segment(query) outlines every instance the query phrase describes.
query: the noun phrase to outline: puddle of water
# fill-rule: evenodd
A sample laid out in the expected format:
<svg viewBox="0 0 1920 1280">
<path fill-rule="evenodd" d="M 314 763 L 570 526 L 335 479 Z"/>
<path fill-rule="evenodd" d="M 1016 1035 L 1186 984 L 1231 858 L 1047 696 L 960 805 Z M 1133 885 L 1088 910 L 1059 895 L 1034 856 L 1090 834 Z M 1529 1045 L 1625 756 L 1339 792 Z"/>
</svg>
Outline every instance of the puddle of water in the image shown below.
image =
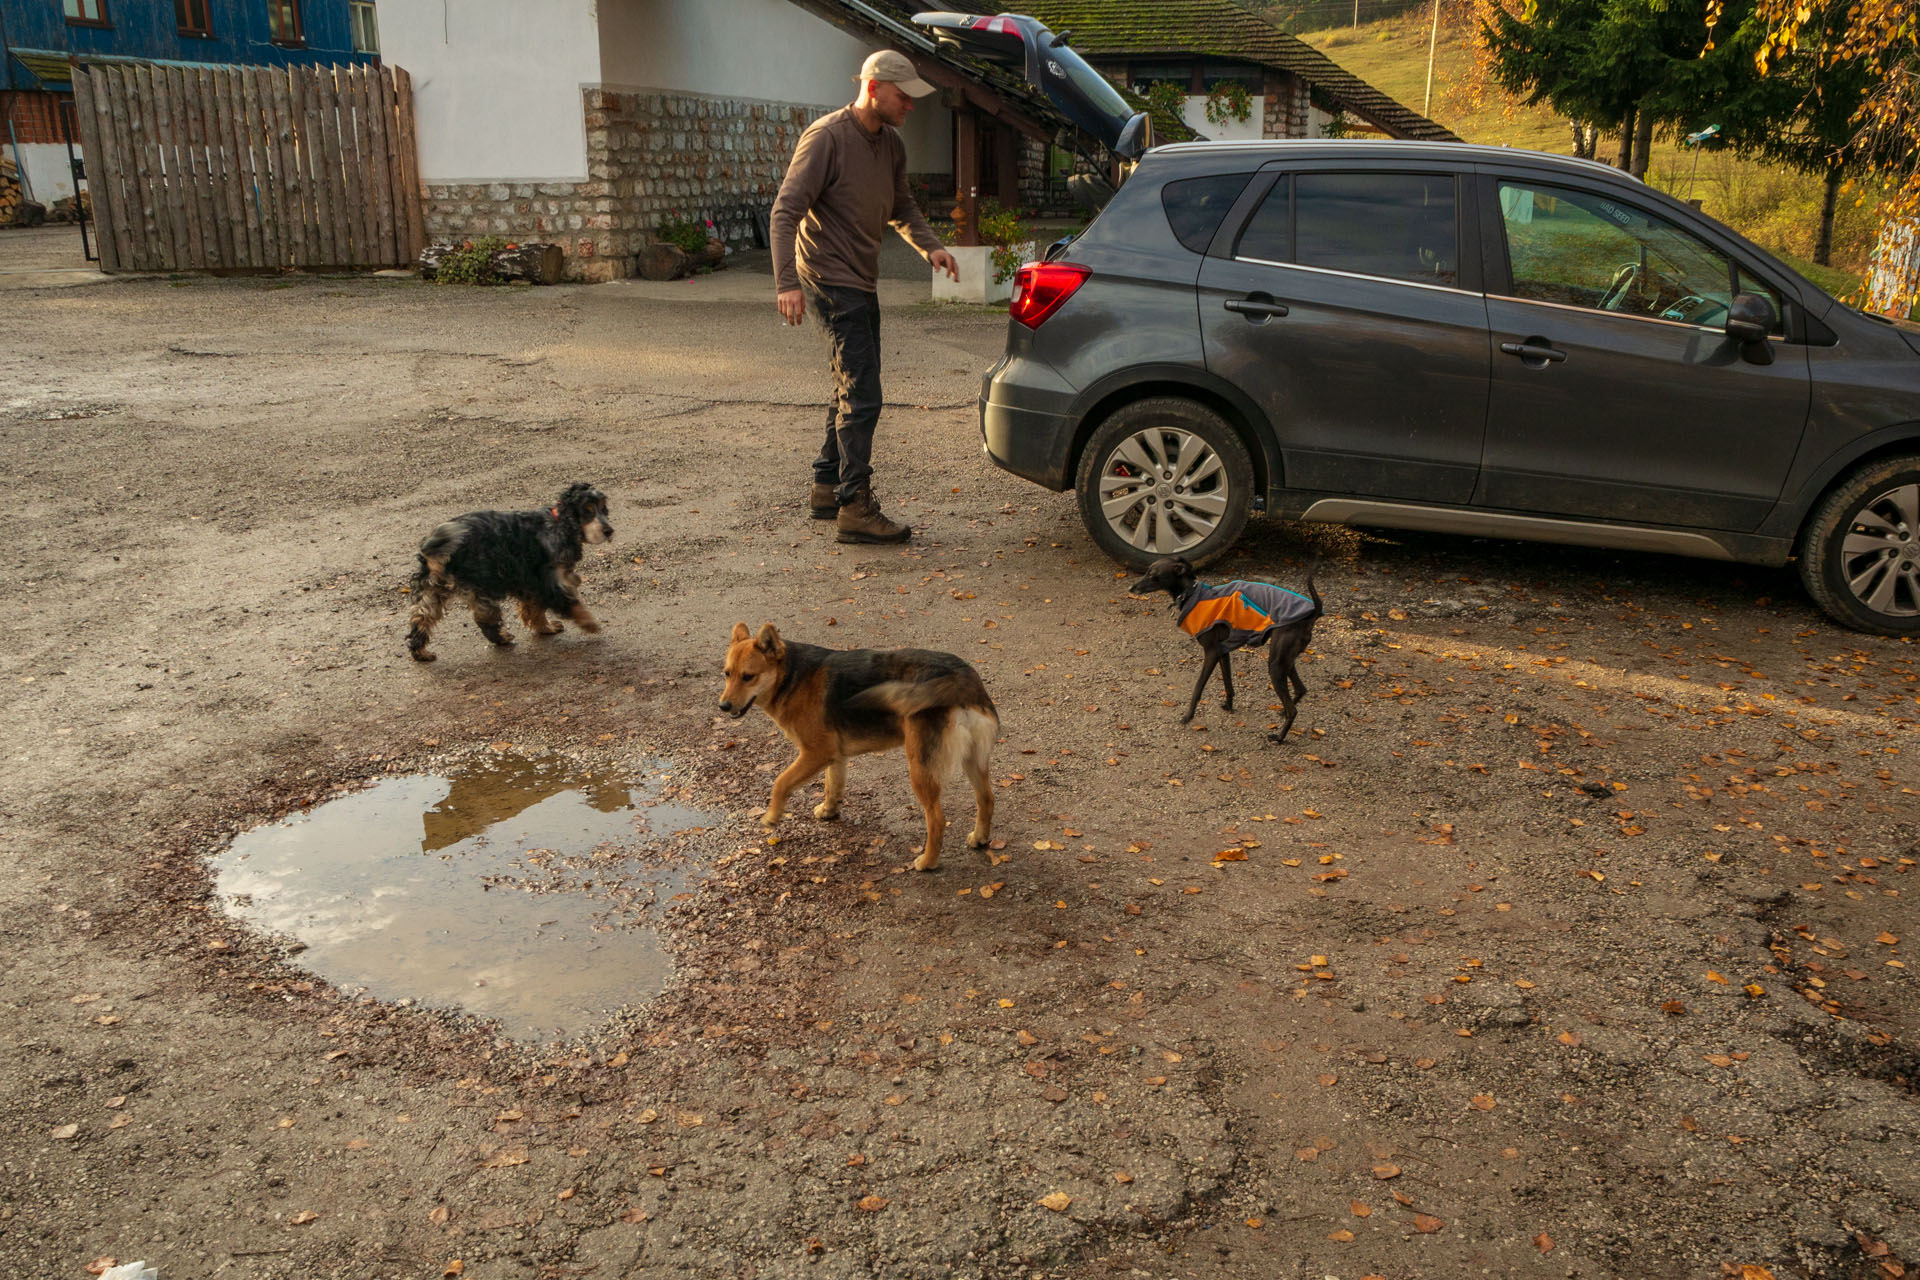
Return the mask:
<svg viewBox="0 0 1920 1280">
<path fill-rule="evenodd" d="M 619 920 L 605 897 L 578 889 L 527 893 L 520 884 L 544 884 L 553 862 L 588 861 L 601 846 L 654 842 L 714 822 L 707 813 L 656 800 L 657 787 L 579 771 L 565 762 L 506 756 L 450 774 L 391 777 L 361 791 L 242 834 L 213 863 L 217 889 L 230 912 L 258 928 L 304 943 L 298 963 L 343 990 L 363 989 L 381 1000 L 407 998 L 498 1019 L 506 1034 L 526 1040 L 583 1033 L 617 1007 L 642 1002 L 663 988 L 670 968 L 656 930 Z M 661 899 L 680 889 L 685 872 L 670 867 L 651 872 L 640 887 Z M 597 884 L 609 879 L 611 868 L 580 873 Z"/>
</svg>

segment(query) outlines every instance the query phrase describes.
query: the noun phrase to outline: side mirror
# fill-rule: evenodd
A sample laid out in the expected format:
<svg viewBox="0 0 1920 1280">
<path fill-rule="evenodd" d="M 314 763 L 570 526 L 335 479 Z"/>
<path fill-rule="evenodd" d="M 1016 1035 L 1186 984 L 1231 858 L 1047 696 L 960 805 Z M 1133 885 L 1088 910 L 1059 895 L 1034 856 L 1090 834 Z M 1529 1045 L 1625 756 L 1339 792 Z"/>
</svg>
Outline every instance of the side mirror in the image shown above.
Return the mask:
<svg viewBox="0 0 1920 1280">
<path fill-rule="evenodd" d="M 1735 296 L 1729 307 L 1725 328 L 1728 337 L 1741 344 L 1743 357 L 1753 364 L 1768 364 L 1772 362 L 1773 354 L 1767 340 L 1777 321 L 1777 314 L 1771 301 L 1760 295 L 1743 293 Z"/>
<path fill-rule="evenodd" d="M 1743 293 L 1735 296 L 1730 305 L 1725 325 L 1728 336 L 1744 344 L 1765 342 L 1777 321 L 1777 314 L 1771 302 L 1763 296 Z"/>
</svg>

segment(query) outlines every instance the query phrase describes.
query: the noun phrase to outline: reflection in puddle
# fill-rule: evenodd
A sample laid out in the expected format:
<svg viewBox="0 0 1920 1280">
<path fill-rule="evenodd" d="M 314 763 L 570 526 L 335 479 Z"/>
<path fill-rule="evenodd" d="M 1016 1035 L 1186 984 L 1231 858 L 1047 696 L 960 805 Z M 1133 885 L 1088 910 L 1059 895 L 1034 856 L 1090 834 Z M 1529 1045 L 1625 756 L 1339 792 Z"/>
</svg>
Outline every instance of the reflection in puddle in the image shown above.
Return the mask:
<svg viewBox="0 0 1920 1280">
<path fill-rule="evenodd" d="M 529 892 L 503 880 L 541 884 L 554 867 L 589 863 L 602 847 L 653 843 L 712 822 L 697 810 L 655 801 L 657 783 L 640 788 L 560 762 L 502 756 L 451 775 L 403 775 L 241 835 L 212 863 L 219 894 L 231 912 L 254 926 L 304 943 L 298 963 L 344 990 L 364 989 L 380 999 L 410 998 L 499 1020 L 505 1033 L 528 1040 L 587 1031 L 610 1011 L 657 995 L 668 975 L 669 963 L 654 929 L 621 922 L 598 891 Z M 655 868 L 640 888 L 661 899 L 680 889 L 684 870 Z M 605 881 L 613 867 L 585 872 L 588 880 Z"/>
</svg>

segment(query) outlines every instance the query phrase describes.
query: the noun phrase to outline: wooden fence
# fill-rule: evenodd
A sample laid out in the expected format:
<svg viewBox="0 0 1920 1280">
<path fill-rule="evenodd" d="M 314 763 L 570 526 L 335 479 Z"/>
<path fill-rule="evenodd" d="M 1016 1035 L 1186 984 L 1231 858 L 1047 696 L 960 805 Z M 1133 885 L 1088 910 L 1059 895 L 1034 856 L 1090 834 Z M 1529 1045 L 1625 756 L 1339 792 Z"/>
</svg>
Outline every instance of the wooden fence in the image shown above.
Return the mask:
<svg viewBox="0 0 1920 1280">
<path fill-rule="evenodd" d="M 425 245 L 410 79 L 404 69 L 374 66 L 270 68 L 95 64 L 76 68 L 72 79 L 103 271 L 113 272 L 172 270 L 384 267 L 410 265 Z"/>
</svg>

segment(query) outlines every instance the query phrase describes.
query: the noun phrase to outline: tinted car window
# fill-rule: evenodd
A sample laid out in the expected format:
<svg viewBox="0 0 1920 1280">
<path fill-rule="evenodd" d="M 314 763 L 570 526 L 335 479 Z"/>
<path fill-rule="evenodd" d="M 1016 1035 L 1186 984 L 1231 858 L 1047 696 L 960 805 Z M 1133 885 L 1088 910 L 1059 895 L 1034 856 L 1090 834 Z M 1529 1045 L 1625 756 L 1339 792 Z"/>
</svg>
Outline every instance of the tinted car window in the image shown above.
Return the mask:
<svg viewBox="0 0 1920 1280">
<path fill-rule="evenodd" d="M 1237 257 L 1257 259 L 1272 262 L 1289 262 L 1292 258 L 1290 180 L 1283 174 L 1274 184 L 1241 232 L 1234 252 Z"/>
<path fill-rule="evenodd" d="M 1294 261 L 1301 265 L 1450 286 L 1458 279 L 1454 178 L 1448 174 L 1303 173 L 1295 175 L 1295 222 Z"/>
<path fill-rule="evenodd" d="M 1607 195 L 1545 185 L 1501 181 L 1499 193 L 1515 297 L 1713 326 L 1724 323 L 1733 292 L 1733 267 L 1729 259 L 1687 231 Z"/>
<path fill-rule="evenodd" d="M 1193 178 L 1167 183 L 1162 190 L 1162 202 L 1173 232 L 1184 246 L 1196 253 L 1205 252 L 1224 217 L 1251 177 L 1250 172 Z"/>
</svg>

